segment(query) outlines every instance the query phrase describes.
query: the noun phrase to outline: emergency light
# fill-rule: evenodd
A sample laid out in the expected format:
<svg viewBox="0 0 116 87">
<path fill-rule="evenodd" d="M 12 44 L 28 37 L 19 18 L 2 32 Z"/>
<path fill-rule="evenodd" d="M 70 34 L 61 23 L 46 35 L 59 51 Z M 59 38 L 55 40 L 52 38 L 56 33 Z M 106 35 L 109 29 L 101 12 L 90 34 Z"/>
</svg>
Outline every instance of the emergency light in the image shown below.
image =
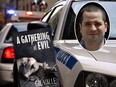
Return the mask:
<svg viewBox="0 0 116 87">
<path fill-rule="evenodd" d="M 31 16 L 33 15 L 33 12 L 32 11 L 28 11 L 27 10 L 26 15 Z"/>
<path fill-rule="evenodd" d="M 7 9 L 6 12 L 6 13 L 11 15 L 16 14 L 15 10 L 11 9 Z"/>
</svg>

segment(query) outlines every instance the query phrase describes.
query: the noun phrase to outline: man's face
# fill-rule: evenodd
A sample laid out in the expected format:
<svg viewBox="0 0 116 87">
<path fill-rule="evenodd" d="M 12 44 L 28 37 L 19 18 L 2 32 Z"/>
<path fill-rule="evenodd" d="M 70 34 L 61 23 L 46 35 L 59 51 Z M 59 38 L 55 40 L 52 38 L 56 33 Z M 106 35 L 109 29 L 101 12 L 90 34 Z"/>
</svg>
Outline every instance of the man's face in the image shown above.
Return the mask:
<svg viewBox="0 0 116 87">
<path fill-rule="evenodd" d="M 83 20 L 81 25 L 80 23 L 80 31 L 82 35 L 82 39 L 86 41 L 84 42 L 93 43 L 93 42 L 96 43 L 102 41 L 104 37 L 105 33 L 107 30 L 107 23 L 103 21 L 102 14 L 102 13 L 98 11 L 99 12 L 89 12 L 85 11 L 83 14 Z"/>
</svg>

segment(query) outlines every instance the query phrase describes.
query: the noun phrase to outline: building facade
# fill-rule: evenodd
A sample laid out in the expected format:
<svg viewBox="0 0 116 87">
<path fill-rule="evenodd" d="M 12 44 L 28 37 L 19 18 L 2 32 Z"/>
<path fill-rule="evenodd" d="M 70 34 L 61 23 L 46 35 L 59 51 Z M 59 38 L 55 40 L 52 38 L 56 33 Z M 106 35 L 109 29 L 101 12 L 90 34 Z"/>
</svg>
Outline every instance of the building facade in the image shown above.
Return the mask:
<svg viewBox="0 0 116 87">
<path fill-rule="evenodd" d="M 44 11 L 39 9 L 41 8 L 39 6 L 37 3 L 34 4 L 36 5 L 32 4 L 33 2 L 39 2 L 44 0 L 0 0 L 1 5 L 0 8 L 0 24 L 5 25 L 3 24 L 5 24 L 7 19 L 6 16 L 6 10 L 10 8 L 12 9 L 26 11 Z M 43 10 L 45 11 L 47 11 L 52 7 L 54 3 L 58 1 L 59 0 L 45 0 L 43 1 L 47 3 L 47 8 Z M 1 28 L 1 25 L 0 26 Z"/>
</svg>

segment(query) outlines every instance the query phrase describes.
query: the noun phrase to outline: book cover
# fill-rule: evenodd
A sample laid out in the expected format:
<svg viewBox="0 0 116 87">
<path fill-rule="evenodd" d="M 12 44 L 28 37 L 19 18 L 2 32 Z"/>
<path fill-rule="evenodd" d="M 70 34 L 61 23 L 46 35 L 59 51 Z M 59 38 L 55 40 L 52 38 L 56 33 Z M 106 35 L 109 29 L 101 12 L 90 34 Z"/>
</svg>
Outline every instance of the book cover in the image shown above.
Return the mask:
<svg viewBox="0 0 116 87">
<path fill-rule="evenodd" d="M 58 87 L 60 86 L 58 77 L 58 73 L 56 68 L 55 53 L 53 46 L 53 44 L 51 34 L 50 28 L 43 28 L 39 29 L 32 29 L 28 31 L 20 32 L 14 32 L 13 35 L 13 42 L 16 56 L 15 63 L 17 72 L 16 75 L 18 87 Z"/>
</svg>

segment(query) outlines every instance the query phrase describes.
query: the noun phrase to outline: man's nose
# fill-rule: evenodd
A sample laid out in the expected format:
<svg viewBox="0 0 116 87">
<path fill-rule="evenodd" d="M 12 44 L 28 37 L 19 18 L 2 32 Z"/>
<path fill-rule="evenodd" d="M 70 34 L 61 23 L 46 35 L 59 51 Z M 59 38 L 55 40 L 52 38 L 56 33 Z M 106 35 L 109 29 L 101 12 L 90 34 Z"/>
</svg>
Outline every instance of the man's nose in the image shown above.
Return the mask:
<svg viewBox="0 0 116 87">
<path fill-rule="evenodd" d="M 91 30 L 95 31 L 96 29 L 97 31 L 97 26 L 96 28 L 95 24 L 92 24 L 91 26 Z"/>
</svg>

